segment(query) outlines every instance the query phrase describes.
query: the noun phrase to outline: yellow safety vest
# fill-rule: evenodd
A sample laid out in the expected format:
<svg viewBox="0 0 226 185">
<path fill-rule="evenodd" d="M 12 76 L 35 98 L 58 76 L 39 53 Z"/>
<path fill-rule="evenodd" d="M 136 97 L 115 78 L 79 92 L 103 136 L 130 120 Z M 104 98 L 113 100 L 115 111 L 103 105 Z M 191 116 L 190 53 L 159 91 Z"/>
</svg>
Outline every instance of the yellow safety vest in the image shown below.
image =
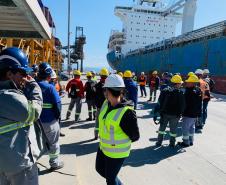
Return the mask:
<svg viewBox="0 0 226 185">
<path fill-rule="evenodd" d="M 120 123 L 123 116 L 128 109 L 132 109 L 132 108 L 128 106 L 116 109 L 109 112 L 105 118 L 104 117 L 108 109 L 108 103 L 106 100 L 102 106 L 99 116 L 99 128 L 100 144 L 100 148 L 104 154 L 108 157 L 113 158 L 124 158 L 129 156 L 131 148 L 131 141 L 129 137 L 124 133 L 120 126 Z"/>
</svg>

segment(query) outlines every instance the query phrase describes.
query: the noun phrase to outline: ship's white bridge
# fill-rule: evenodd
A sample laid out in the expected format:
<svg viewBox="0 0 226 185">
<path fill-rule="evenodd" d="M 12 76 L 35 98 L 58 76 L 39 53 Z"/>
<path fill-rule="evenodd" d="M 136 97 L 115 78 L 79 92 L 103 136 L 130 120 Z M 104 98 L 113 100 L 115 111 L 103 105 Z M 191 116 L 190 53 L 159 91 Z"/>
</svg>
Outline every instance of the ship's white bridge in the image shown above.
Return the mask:
<svg viewBox="0 0 226 185">
<path fill-rule="evenodd" d="M 51 29 L 37 0 L 0 0 L 0 37 L 26 38 L 33 38 L 50 39 L 51 37 Z"/>
</svg>

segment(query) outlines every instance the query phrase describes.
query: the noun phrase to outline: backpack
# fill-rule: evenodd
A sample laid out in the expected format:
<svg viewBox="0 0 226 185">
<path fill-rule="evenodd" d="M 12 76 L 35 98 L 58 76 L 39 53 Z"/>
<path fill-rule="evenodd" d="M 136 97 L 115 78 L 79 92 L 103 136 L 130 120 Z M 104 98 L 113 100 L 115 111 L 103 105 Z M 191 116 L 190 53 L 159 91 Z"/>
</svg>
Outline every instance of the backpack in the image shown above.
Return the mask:
<svg viewBox="0 0 226 185">
<path fill-rule="evenodd" d="M 95 98 L 95 91 L 96 93 L 95 85 L 96 85 L 95 81 L 90 81 L 86 83 L 86 98 L 91 99 Z"/>
<path fill-rule="evenodd" d="M 78 96 L 79 89 L 76 84 L 72 84 L 71 89 L 69 93 L 69 97 L 72 98 L 77 98 Z"/>
<path fill-rule="evenodd" d="M 180 92 L 176 90 L 175 90 L 172 88 L 170 88 L 166 93 L 165 97 L 163 101 L 163 105 L 161 107 L 161 111 L 164 113 L 171 115 L 179 115 L 181 114 L 183 110 L 182 111 L 183 105 L 180 103 L 182 103 L 180 97 L 179 97 Z"/>
</svg>

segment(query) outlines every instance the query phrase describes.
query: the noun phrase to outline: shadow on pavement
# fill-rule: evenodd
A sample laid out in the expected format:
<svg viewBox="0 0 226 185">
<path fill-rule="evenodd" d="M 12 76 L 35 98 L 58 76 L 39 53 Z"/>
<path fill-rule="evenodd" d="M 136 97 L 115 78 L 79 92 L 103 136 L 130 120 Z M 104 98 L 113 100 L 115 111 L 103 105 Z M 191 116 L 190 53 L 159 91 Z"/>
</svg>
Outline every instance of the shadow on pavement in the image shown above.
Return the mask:
<svg viewBox="0 0 226 185">
<path fill-rule="evenodd" d="M 156 105 L 158 103 L 155 103 L 151 102 L 153 103 L 149 102 L 138 102 L 138 109 L 136 110 L 142 110 L 153 109 Z"/>
<path fill-rule="evenodd" d="M 148 114 L 141 116 L 137 116 L 137 118 L 144 119 L 148 119 L 153 118 L 153 115 L 151 114 L 152 110 L 156 105 L 158 103 L 152 103 L 144 102 L 140 102 L 138 107 L 140 108 L 136 110 L 138 111 L 141 110 L 149 110 L 147 111 L 148 113 Z"/>
<path fill-rule="evenodd" d="M 68 127 L 72 125 L 77 125 L 82 124 L 88 121 L 84 120 L 81 120 L 77 122 L 76 122 L 73 120 L 67 120 L 63 119 L 65 120 L 61 120 L 61 126 L 60 124 L 61 128 L 63 128 Z"/>
<path fill-rule="evenodd" d="M 95 126 L 95 122 L 89 122 L 91 123 L 77 125 L 76 126 L 72 126 L 68 129 L 85 129 L 94 128 Z"/>
<path fill-rule="evenodd" d="M 87 140 L 75 143 L 65 144 L 61 145 L 61 154 L 76 154 L 77 156 L 81 156 L 97 152 L 98 147 L 99 143 L 98 141 L 93 139 L 88 139 L 90 140 Z M 97 141 L 95 142 L 92 141 Z"/>
<path fill-rule="evenodd" d="M 156 164 L 163 160 L 179 154 L 185 152 L 185 150 L 180 148 L 176 146 L 175 148 L 171 148 L 167 146 L 158 147 L 154 146 L 152 146 L 142 149 L 135 149 L 131 151 L 131 154 L 129 158 L 125 161 L 124 166 L 140 167 L 141 166 L 151 164 Z"/>
</svg>

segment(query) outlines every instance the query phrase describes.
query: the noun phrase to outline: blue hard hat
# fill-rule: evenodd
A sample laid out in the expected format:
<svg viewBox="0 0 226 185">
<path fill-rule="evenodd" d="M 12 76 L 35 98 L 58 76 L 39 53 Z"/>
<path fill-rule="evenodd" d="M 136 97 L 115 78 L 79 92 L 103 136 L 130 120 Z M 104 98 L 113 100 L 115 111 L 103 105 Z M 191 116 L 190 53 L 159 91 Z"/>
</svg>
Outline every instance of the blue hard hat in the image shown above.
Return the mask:
<svg viewBox="0 0 226 185">
<path fill-rule="evenodd" d="M 19 69 L 24 71 L 25 72 L 29 71 L 30 68 L 28 66 L 28 59 L 24 52 L 18 48 L 14 47 L 10 47 L 12 48 L 7 48 L 3 50 L 0 54 L 0 69 L 6 69 L 4 68 L 15 69 Z"/>
<path fill-rule="evenodd" d="M 51 76 L 52 72 L 52 68 L 51 67 L 48 63 L 44 62 L 40 64 L 39 67 L 39 73 L 38 71 L 39 76 L 44 77 L 44 78 L 50 76 Z"/>
<path fill-rule="evenodd" d="M 37 66 L 39 65 L 33 64 L 32 67 L 31 67 L 33 72 L 37 72 L 39 67 Z"/>
</svg>

